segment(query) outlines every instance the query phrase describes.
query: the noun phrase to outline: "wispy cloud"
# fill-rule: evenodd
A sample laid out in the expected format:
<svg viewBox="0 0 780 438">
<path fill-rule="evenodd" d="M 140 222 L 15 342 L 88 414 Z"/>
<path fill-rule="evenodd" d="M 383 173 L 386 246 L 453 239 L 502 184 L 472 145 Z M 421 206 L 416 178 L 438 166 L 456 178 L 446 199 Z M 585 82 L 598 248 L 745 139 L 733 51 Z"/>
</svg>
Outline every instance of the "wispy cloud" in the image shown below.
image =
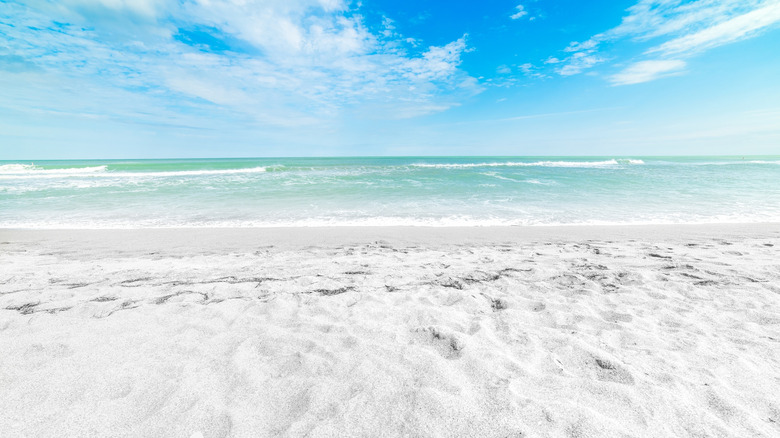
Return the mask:
<svg viewBox="0 0 780 438">
<path fill-rule="evenodd" d="M 595 54 L 595 50 L 585 50 L 581 51 L 578 51 L 567 57 L 562 66 L 558 69 L 558 73 L 563 76 L 569 76 L 578 74 L 586 70 L 603 61 L 603 58 Z"/>
<path fill-rule="evenodd" d="M 679 60 L 650 60 L 646 61 L 641 61 L 634 64 L 625 69 L 621 72 L 611 76 L 609 79 L 612 84 L 617 85 L 625 85 L 641 83 L 665 77 L 681 74 L 686 66 L 686 62 Z"/>
<path fill-rule="evenodd" d="M 92 84 L 96 90 L 122 90 L 144 95 L 146 100 L 156 101 L 158 106 L 182 113 L 193 112 L 209 106 L 263 124 L 325 123 L 341 114 L 375 112 L 367 116 L 410 117 L 446 110 L 467 96 L 481 92 L 478 82 L 460 68 L 462 54 L 469 50 L 466 36 L 441 46 L 416 47 L 420 41 L 398 34 L 389 18 L 378 28 L 370 28 L 353 4 L 345 0 L 247 0 L 243 1 L 197 0 L 185 2 L 174 0 L 32 0 L 0 3 L 0 58 L 0 76 L 8 80 L 21 69 L 34 70 L 63 84 Z M 50 102 L 64 111 L 74 102 Z M 93 98 L 87 92 L 82 100 Z"/>
<path fill-rule="evenodd" d="M 519 70 L 523 75 L 527 77 L 538 78 L 545 78 L 550 77 L 544 73 L 540 68 L 530 63 L 525 63 L 517 66 Z"/>
<path fill-rule="evenodd" d="M 522 4 L 518 4 L 515 8 L 515 12 L 511 15 L 510 14 L 510 19 L 515 20 L 516 20 L 528 15 L 528 13 L 525 9 L 525 8 Z"/>
<path fill-rule="evenodd" d="M 629 8 L 620 25 L 580 42 L 573 42 L 563 51 L 569 55 L 559 60 L 557 71 L 564 76 L 578 74 L 612 58 L 608 56 L 609 44 L 623 40 L 631 41 L 640 46 L 651 46 L 641 51 L 640 59 L 610 78 L 611 82 L 616 85 L 632 84 L 649 81 L 672 74 L 679 74 L 686 64 L 685 59 L 710 49 L 754 36 L 780 22 L 780 0 L 699 0 L 691 2 L 683 2 L 676 0 L 642 0 Z M 653 59 L 641 59 L 651 55 Z"/>
<path fill-rule="evenodd" d="M 706 50 L 753 36 L 759 31 L 780 21 L 780 1 L 759 8 L 705 28 L 673 39 L 648 50 L 647 53 L 659 53 L 667 55 L 687 54 Z"/>
</svg>

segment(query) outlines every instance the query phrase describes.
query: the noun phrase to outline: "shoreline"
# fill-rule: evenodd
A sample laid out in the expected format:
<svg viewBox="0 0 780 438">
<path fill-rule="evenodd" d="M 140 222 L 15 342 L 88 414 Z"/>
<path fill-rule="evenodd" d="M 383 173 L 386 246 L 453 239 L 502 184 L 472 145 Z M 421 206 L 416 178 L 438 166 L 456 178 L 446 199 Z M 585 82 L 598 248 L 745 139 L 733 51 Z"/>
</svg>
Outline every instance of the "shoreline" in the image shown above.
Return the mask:
<svg viewBox="0 0 780 438">
<path fill-rule="evenodd" d="M 381 240 L 396 245 L 422 244 L 427 245 L 453 244 L 458 245 L 521 242 L 599 240 L 627 240 L 632 239 L 675 240 L 713 238 L 743 238 L 780 237 L 780 223 L 767 223 L 610 225 L 501 226 L 447 227 L 385 226 L 282 227 L 268 228 L 147 228 L 125 229 L 26 229 L 0 228 L 0 240 L 22 244 L 63 242 L 85 248 L 92 246 L 109 247 L 113 245 L 123 249 L 175 248 L 179 250 L 202 249 L 246 250 L 254 246 L 274 246 L 291 249 L 304 247 L 370 243 Z"/>
</svg>

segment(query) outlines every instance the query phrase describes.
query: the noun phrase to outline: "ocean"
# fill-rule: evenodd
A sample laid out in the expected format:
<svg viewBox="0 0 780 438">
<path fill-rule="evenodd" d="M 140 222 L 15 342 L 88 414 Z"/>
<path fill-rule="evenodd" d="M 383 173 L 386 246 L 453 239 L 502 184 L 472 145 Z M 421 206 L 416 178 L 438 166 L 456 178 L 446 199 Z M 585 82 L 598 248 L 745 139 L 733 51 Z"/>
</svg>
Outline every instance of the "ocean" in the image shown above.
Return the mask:
<svg viewBox="0 0 780 438">
<path fill-rule="evenodd" d="M 0 227 L 9 228 L 252 227 L 299 226 L 369 226 L 402 225 L 418 226 L 569 225 L 780 222 L 780 156 L 762 157 L 381 157 L 101 160 L 35 161 L 0 161 Z"/>
</svg>

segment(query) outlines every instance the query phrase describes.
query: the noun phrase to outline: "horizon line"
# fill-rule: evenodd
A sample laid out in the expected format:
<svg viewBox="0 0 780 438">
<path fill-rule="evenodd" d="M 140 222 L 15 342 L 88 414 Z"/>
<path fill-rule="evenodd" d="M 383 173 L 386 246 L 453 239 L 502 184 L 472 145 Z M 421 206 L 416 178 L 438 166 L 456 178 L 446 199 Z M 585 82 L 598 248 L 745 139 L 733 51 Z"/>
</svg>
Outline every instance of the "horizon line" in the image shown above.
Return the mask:
<svg viewBox="0 0 780 438">
<path fill-rule="evenodd" d="M 47 158 L 25 159 L 0 159 L 0 162 L 66 161 L 110 161 L 133 160 L 237 160 L 262 159 L 332 159 L 359 158 L 488 158 L 615 158 L 619 159 L 626 158 L 701 158 L 705 157 L 716 158 L 733 158 L 780 157 L 780 154 L 726 154 L 706 155 L 702 154 L 684 155 L 619 155 L 611 154 L 609 155 L 351 155 L 303 156 L 224 156 L 173 157 L 147 157 L 143 158 L 137 157 L 109 158 Z"/>
</svg>

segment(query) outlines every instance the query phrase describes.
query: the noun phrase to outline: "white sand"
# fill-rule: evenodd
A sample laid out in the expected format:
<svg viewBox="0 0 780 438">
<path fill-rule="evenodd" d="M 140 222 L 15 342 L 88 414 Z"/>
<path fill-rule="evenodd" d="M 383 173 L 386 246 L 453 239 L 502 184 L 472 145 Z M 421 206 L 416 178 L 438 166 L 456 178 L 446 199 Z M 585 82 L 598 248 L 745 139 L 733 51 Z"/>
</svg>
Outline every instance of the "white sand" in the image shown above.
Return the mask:
<svg viewBox="0 0 780 438">
<path fill-rule="evenodd" d="M 778 437 L 780 428 L 780 224 L 753 225 L 550 228 L 369 228 L 202 230 L 32 231 L 0 230 L 0 436 L 252 437 L 256 436 L 703 437 Z"/>
</svg>

